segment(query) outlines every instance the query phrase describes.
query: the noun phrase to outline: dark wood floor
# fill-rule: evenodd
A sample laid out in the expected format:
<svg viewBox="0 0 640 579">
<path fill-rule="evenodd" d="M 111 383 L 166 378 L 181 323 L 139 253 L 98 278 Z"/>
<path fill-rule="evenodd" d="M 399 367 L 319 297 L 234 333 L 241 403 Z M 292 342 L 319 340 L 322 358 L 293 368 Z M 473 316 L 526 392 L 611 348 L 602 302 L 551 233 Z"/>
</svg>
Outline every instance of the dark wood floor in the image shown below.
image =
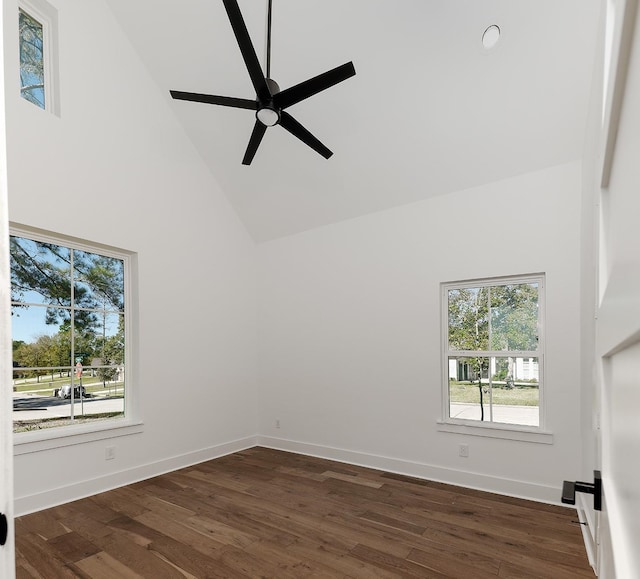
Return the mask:
<svg viewBox="0 0 640 579">
<path fill-rule="evenodd" d="M 255 448 L 17 519 L 16 524 L 17 578 L 147 578 L 268 577 L 279 578 L 336 577 L 373 578 L 407 577 L 479 579 L 487 578 L 554 579 L 593 578 L 573 510 L 516 499 L 263 448 Z"/>
</svg>

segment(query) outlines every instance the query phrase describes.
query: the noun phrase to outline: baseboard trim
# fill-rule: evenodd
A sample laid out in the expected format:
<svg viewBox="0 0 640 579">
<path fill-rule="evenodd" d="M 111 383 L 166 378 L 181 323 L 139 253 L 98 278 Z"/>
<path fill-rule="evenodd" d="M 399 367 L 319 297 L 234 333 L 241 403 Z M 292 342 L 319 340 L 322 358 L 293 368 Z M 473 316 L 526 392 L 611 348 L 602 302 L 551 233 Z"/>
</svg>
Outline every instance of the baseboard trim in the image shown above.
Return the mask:
<svg viewBox="0 0 640 579">
<path fill-rule="evenodd" d="M 563 506 L 560 501 L 561 487 L 555 487 L 460 470 L 453 469 L 377 455 L 272 437 L 258 435 L 257 445 L 269 448 L 341 462 L 453 485 L 524 499 Z"/>
<path fill-rule="evenodd" d="M 49 508 L 111 490 L 116 488 L 217 458 L 257 446 L 257 436 L 251 436 L 245 438 L 216 445 L 204 449 L 138 466 L 99 477 L 75 483 L 71 485 L 49 490 L 44 492 L 15 498 L 14 503 L 14 513 L 16 517 Z"/>
<path fill-rule="evenodd" d="M 468 488 L 551 504 L 561 505 L 558 499 L 561 495 L 561 488 L 437 466 L 390 457 L 266 436 L 256 435 L 154 462 L 65 486 L 30 495 L 14 498 L 14 513 L 16 517 L 56 506 L 120 487 L 250 448 L 259 446 L 361 466 Z"/>
</svg>

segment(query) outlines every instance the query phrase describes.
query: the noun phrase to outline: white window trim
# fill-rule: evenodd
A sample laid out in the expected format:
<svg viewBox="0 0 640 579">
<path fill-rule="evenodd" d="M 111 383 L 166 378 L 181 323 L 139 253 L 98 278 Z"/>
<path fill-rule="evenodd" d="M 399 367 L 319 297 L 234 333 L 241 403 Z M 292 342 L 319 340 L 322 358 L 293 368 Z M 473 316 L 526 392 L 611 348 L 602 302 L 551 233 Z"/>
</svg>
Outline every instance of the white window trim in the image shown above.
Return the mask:
<svg viewBox="0 0 640 579">
<path fill-rule="evenodd" d="M 144 431 L 144 423 L 140 421 L 129 420 L 125 418 L 119 420 L 115 419 L 107 421 L 86 424 L 79 426 L 71 426 L 21 433 L 14 433 L 14 452 L 15 456 L 103 440 L 140 433 Z"/>
<path fill-rule="evenodd" d="M 43 60 L 45 105 L 44 110 L 60 117 L 59 76 L 58 35 L 58 16 L 57 9 L 44 0 L 18 0 L 18 7 L 39 22 L 43 28 Z"/>
<path fill-rule="evenodd" d="M 100 252 L 101 255 L 122 259 L 124 263 L 125 297 L 125 353 L 127 384 L 125 391 L 124 408 L 124 417 L 96 421 L 87 423 L 13 434 L 14 454 L 18 455 L 138 433 L 143 431 L 143 424 L 140 413 L 137 363 L 138 349 L 136 316 L 137 308 L 137 255 L 133 252 L 98 243 L 90 242 L 69 236 L 13 223 L 9 223 L 9 235 L 28 238 L 38 241 L 61 245 L 88 252 Z"/>
<path fill-rule="evenodd" d="M 544 372 L 545 336 L 545 291 L 546 281 L 544 273 L 527 274 L 446 282 L 441 283 L 441 338 L 442 342 L 441 363 L 442 403 L 441 413 L 442 419 L 437 422 L 437 430 L 443 432 L 548 444 L 553 444 L 553 433 L 546 428 L 545 393 L 546 384 Z M 539 323 L 538 332 L 540 348 L 536 354 L 539 366 L 539 427 L 491 422 L 484 422 L 450 417 L 448 368 L 448 290 L 454 288 L 486 287 L 511 283 L 530 283 L 539 282 Z M 483 352 L 484 356 L 502 356 L 505 352 Z"/>
<path fill-rule="evenodd" d="M 553 433 L 549 431 L 545 431 L 539 428 L 521 427 L 514 425 L 494 423 L 484 424 L 471 424 L 470 421 L 465 421 L 454 419 L 437 421 L 437 431 L 459 434 L 503 439 L 526 442 L 549 444 L 553 444 Z"/>
</svg>

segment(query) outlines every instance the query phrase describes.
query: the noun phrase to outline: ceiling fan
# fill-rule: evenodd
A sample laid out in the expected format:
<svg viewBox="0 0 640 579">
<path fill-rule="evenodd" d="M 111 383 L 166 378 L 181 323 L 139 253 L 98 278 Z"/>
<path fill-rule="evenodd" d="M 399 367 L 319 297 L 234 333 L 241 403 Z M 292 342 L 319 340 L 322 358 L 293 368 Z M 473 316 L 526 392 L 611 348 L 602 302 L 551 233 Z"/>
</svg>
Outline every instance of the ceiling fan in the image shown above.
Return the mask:
<svg viewBox="0 0 640 579">
<path fill-rule="evenodd" d="M 268 0 L 266 75 L 263 73 L 239 7 L 237 0 L 223 0 L 224 5 L 256 93 L 255 100 L 170 90 L 170 94 L 175 99 L 255 110 L 256 121 L 242 163 L 250 166 L 267 128 L 278 124 L 327 159 L 333 154 L 330 150 L 288 113 L 285 109 L 355 75 L 355 69 L 352 61 L 281 91 L 278 85 L 270 76 L 271 26 L 272 0 Z"/>
</svg>

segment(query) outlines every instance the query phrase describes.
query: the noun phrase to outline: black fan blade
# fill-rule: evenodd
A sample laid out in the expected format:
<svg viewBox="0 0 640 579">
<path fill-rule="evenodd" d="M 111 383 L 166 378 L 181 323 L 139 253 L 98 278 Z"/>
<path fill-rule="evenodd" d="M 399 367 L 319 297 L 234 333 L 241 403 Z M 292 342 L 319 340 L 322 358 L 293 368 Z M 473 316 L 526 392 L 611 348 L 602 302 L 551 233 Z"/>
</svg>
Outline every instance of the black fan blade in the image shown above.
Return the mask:
<svg viewBox="0 0 640 579">
<path fill-rule="evenodd" d="M 226 10 L 251 80 L 256 92 L 258 99 L 262 102 L 266 102 L 271 99 L 271 95 L 258 59 L 243 18 L 236 0 L 223 0 L 224 5 Z"/>
<path fill-rule="evenodd" d="M 243 159 L 242 164 L 246 165 L 250 165 L 254 157 L 266 131 L 267 127 L 259 121 L 257 119 L 256 121 Z"/>
<path fill-rule="evenodd" d="M 277 93 L 273 98 L 274 104 L 279 108 L 284 109 L 341 82 L 355 75 L 356 73 L 353 63 L 349 62 L 301 83 Z"/>
<path fill-rule="evenodd" d="M 334 154 L 288 113 L 285 111 L 281 111 L 279 124 L 288 131 L 302 141 L 321 155 L 326 159 L 330 158 Z"/>
<path fill-rule="evenodd" d="M 257 110 L 257 102 L 253 100 L 232 97 L 228 97 L 204 94 L 179 91 L 175 91 L 171 90 L 170 93 L 173 99 L 219 105 L 253 110 Z"/>
</svg>

